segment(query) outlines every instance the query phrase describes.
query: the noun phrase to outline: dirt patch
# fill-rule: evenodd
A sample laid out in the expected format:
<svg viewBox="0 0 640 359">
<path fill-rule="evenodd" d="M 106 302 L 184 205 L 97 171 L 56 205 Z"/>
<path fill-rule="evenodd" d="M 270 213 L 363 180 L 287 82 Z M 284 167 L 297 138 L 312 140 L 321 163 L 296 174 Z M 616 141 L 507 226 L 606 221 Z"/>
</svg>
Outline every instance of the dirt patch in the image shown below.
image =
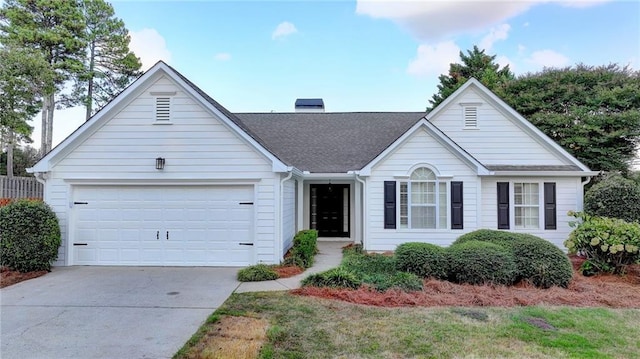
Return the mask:
<svg viewBox="0 0 640 359">
<path fill-rule="evenodd" d="M 4 288 L 17 283 L 27 280 L 39 277 L 49 272 L 47 271 L 39 271 L 23 273 L 16 271 L 9 270 L 7 267 L 2 267 L 0 270 L 0 288 Z"/>
<path fill-rule="evenodd" d="M 431 279 L 424 280 L 424 290 L 417 292 L 405 292 L 397 290 L 390 290 L 381 293 L 369 288 L 360 288 L 355 290 L 308 287 L 292 290 L 294 294 L 342 300 L 348 302 L 368 305 L 390 307 L 413 306 L 500 306 L 504 307 L 542 305 L 560 305 L 584 307 L 640 308 L 640 264 L 627 267 L 627 273 L 622 276 L 606 274 L 586 277 L 576 271 L 568 288 L 553 287 L 548 289 L 540 289 L 526 283 L 510 286 L 454 284 L 450 282 Z M 583 260 L 579 258 L 572 258 L 573 268 L 578 268 Z"/>
<path fill-rule="evenodd" d="M 196 345 L 191 350 L 185 357 L 191 359 L 223 359 L 227 358 L 248 359 L 252 359 L 257 357 L 260 349 L 266 340 L 266 334 L 268 323 L 266 320 L 247 317 L 224 316 L 214 324 L 214 328 Z"/>
<path fill-rule="evenodd" d="M 558 329 L 548 323 L 543 319 L 541 318 L 529 317 L 524 319 L 526 322 L 532 325 L 542 329 L 545 330 L 556 330 Z"/>
<path fill-rule="evenodd" d="M 297 266 L 277 266 L 272 269 L 278 274 L 279 278 L 288 278 L 299 274 L 305 271 L 301 268 Z"/>
</svg>

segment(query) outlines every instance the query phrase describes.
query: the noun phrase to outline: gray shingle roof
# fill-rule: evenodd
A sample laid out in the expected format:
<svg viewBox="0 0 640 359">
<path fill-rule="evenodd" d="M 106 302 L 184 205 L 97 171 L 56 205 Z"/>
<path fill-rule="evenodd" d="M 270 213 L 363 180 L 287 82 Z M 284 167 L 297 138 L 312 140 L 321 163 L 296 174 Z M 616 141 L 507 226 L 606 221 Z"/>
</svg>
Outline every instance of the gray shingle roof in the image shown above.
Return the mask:
<svg viewBox="0 0 640 359">
<path fill-rule="evenodd" d="M 263 141 L 268 149 L 284 162 L 301 170 L 317 173 L 344 173 L 351 170 L 358 170 L 364 167 L 423 117 L 426 113 L 418 112 L 391 112 L 387 113 L 375 112 L 351 112 L 349 113 L 238 113 L 234 114 L 246 126 Z"/>
<path fill-rule="evenodd" d="M 573 165 L 485 165 L 486 168 L 492 171 L 581 171 L 580 167 Z"/>
</svg>

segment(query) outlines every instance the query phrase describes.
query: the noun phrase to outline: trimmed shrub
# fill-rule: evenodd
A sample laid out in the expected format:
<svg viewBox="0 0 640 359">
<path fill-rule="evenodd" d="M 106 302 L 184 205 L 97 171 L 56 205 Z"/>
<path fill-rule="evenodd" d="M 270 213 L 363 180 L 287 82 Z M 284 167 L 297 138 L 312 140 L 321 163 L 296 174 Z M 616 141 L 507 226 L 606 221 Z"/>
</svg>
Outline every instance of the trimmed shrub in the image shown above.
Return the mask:
<svg viewBox="0 0 640 359">
<path fill-rule="evenodd" d="M 640 224 L 636 222 L 627 222 L 621 219 L 591 216 L 584 213 L 568 213 L 581 221 L 570 222 L 571 226 L 575 227 L 564 244 L 572 254 L 579 254 L 588 258 L 583 267 L 583 274 L 588 275 L 599 272 L 624 273 L 626 266 L 640 260 Z"/>
<path fill-rule="evenodd" d="M 538 287 L 547 288 L 554 286 L 567 287 L 572 279 L 573 273 L 573 268 L 566 254 L 556 246 L 550 242 L 544 239 L 533 235 L 516 233 L 513 240 L 502 242 L 510 249 L 517 267 L 517 280 L 524 280 Z"/>
<path fill-rule="evenodd" d="M 433 244 L 417 242 L 409 242 L 399 245 L 396 249 L 395 253 L 396 261 L 396 267 L 398 270 L 408 272 L 424 278 L 431 277 L 442 279 L 447 277 L 447 260 L 444 248 Z"/>
<path fill-rule="evenodd" d="M 473 240 L 489 242 L 503 247 L 511 252 L 517 267 L 516 282 L 521 280 L 526 281 L 538 287 L 547 288 L 554 286 L 567 287 L 572 277 L 573 272 L 571 264 L 567 256 L 557 246 L 542 238 L 528 234 L 485 229 L 481 229 L 461 236 L 454 242 L 453 246 Z"/>
<path fill-rule="evenodd" d="M 61 235 L 58 220 L 55 214 L 47 204 L 37 201 L 21 200 L 0 208 L 0 264 L 21 272 L 27 272 L 51 269 L 51 264 L 58 258 L 58 249 L 61 243 Z"/>
<path fill-rule="evenodd" d="M 239 270 L 237 277 L 238 281 L 245 282 L 259 281 L 274 280 L 279 277 L 277 273 L 269 266 L 264 264 L 259 264 L 251 266 Z"/>
<path fill-rule="evenodd" d="M 347 288 L 356 289 L 361 285 L 362 281 L 352 272 L 342 267 L 338 267 L 322 272 L 310 275 L 301 282 L 303 286 L 329 287 L 336 288 Z"/>
<path fill-rule="evenodd" d="M 293 262 L 302 264 L 302 268 L 308 268 L 312 266 L 315 254 L 317 253 L 317 242 L 318 232 L 312 229 L 310 230 L 300 230 L 294 237 L 293 242 L 293 246 L 291 250 L 291 256 L 294 257 Z"/>
<path fill-rule="evenodd" d="M 341 265 L 347 269 L 359 275 L 366 275 L 374 273 L 383 274 L 392 274 L 396 273 L 396 257 L 379 254 L 374 254 L 354 253 L 352 254 L 345 254 Z"/>
<path fill-rule="evenodd" d="M 363 282 L 371 285 L 378 291 L 385 291 L 389 289 L 396 289 L 409 292 L 412 291 L 419 291 L 423 289 L 423 279 L 412 273 L 410 273 L 397 271 L 393 273 L 379 273 L 372 275 L 366 276 L 363 278 Z"/>
<path fill-rule="evenodd" d="M 449 263 L 449 280 L 458 283 L 481 284 L 491 283 L 495 284 L 510 285 L 514 283 L 517 273 L 517 268 L 513 256 L 508 249 L 493 243 L 478 241 L 469 241 L 464 243 L 447 248 L 447 252 Z"/>
<path fill-rule="evenodd" d="M 620 175 L 610 175 L 591 187 L 585 194 L 584 201 L 584 212 L 592 216 L 597 216 L 623 219 L 628 222 L 636 221 L 640 220 L 640 186 L 632 180 L 624 178 Z"/>
<path fill-rule="evenodd" d="M 455 240 L 452 245 L 461 244 L 470 241 L 481 241 L 490 242 L 494 243 L 499 244 L 498 242 L 514 240 L 512 232 L 496 230 L 486 229 L 480 229 L 462 235 Z"/>
</svg>

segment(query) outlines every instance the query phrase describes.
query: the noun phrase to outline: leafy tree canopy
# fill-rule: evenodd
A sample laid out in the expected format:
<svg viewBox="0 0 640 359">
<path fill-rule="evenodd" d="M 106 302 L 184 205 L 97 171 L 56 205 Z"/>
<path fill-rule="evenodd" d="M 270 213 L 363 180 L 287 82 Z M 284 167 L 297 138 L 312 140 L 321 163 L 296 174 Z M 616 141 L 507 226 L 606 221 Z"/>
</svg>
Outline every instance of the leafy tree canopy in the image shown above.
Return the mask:
<svg viewBox="0 0 640 359">
<path fill-rule="evenodd" d="M 559 68 L 549 68 L 537 73 L 529 73 L 503 85 L 495 92 L 516 110 L 569 152 L 593 170 L 626 172 L 636 152 L 636 146 L 640 133 L 640 72 L 614 64 L 603 66 L 590 66 L 579 64 L 573 67 Z"/>
<path fill-rule="evenodd" d="M 24 147 L 16 147 L 13 152 L 13 174 L 16 176 L 21 176 L 23 177 L 32 176 L 32 174 L 26 172 L 27 168 L 33 167 L 40 157 L 38 150 L 30 146 L 26 146 Z M 0 175 L 8 175 L 7 166 L 7 159 L 8 153 L 3 151 L 0 155 Z"/>
<path fill-rule="evenodd" d="M 461 51 L 459 54 L 462 63 L 451 63 L 448 74 L 443 74 L 439 76 L 438 92 L 431 97 L 429 111 L 439 105 L 445 99 L 454 92 L 470 78 L 475 78 L 492 90 L 504 83 L 514 79 L 514 75 L 511 71 L 508 65 L 501 68 L 495 61 L 496 55 L 489 55 L 485 54 L 485 49 L 481 50 L 475 45 L 472 50 L 468 50 L 466 55 Z"/>
</svg>

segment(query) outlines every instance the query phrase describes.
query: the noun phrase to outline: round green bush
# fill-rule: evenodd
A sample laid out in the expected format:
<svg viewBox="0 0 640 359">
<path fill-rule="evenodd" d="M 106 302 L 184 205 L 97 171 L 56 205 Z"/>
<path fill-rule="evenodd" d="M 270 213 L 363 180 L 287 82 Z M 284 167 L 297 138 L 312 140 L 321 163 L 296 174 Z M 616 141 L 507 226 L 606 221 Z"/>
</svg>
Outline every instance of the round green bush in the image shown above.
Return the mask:
<svg viewBox="0 0 640 359">
<path fill-rule="evenodd" d="M 0 208 L 0 264 L 21 272 L 27 272 L 51 269 L 51 264 L 58 258 L 58 249 L 61 243 L 61 233 L 57 217 L 48 205 L 39 201 L 21 200 Z"/>
<path fill-rule="evenodd" d="M 456 245 L 468 242 L 469 241 L 482 241 L 495 243 L 500 245 L 500 242 L 513 240 L 513 233 L 511 232 L 498 230 L 484 229 L 480 229 L 461 235 L 455 240 L 452 245 Z"/>
<path fill-rule="evenodd" d="M 259 264 L 251 266 L 239 270 L 237 277 L 238 281 L 245 282 L 259 281 L 274 280 L 279 277 L 277 273 L 270 266 L 263 264 Z"/>
<path fill-rule="evenodd" d="M 398 246 L 395 251 L 396 264 L 396 268 L 401 271 L 412 273 L 422 278 L 431 277 L 441 279 L 446 278 L 448 273 L 446 256 L 444 248 L 433 244 L 418 242 L 408 242 Z"/>
<path fill-rule="evenodd" d="M 493 243 L 480 241 L 470 241 L 447 248 L 447 255 L 449 262 L 449 280 L 457 283 L 482 284 L 492 283 L 495 284 L 510 285 L 514 283 L 517 275 L 517 267 L 513 256 L 508 249 Z"/>
<path fill-rule="evenodd" d="M 327 287 L 338 288 L 347 288 L 356 289 L 361 286 L 362 281 L 352 272 L 342 267 L 337 267 L 326 271 L 310 275 L 301 282 L 303 286 Z"/>
<path fill-rule="evenodd" d="M 640 186 L 632 180 L 623 177 L 619 175 L 612 175 L 605 178 L 598 183 L 592 186 L 586 193 L 584 199 L 584 210 L 588 215 L 622 219 L 629 222 L 640 221 Z"/>
<path fill-rule="evenodd" d="M 504 242 L 509 248 L 514 258 L 517 268 L 517 280 L 521 280 L 526 281 L 538 287 L 547 288 L 554 286 L 567 287 L 572 279 L 573 273 L 572 265 L 565 253 L 552 243 L 534 235 L 524 234 L 514 234 L 514 238 L 512 241 Z"/>
</svg>

